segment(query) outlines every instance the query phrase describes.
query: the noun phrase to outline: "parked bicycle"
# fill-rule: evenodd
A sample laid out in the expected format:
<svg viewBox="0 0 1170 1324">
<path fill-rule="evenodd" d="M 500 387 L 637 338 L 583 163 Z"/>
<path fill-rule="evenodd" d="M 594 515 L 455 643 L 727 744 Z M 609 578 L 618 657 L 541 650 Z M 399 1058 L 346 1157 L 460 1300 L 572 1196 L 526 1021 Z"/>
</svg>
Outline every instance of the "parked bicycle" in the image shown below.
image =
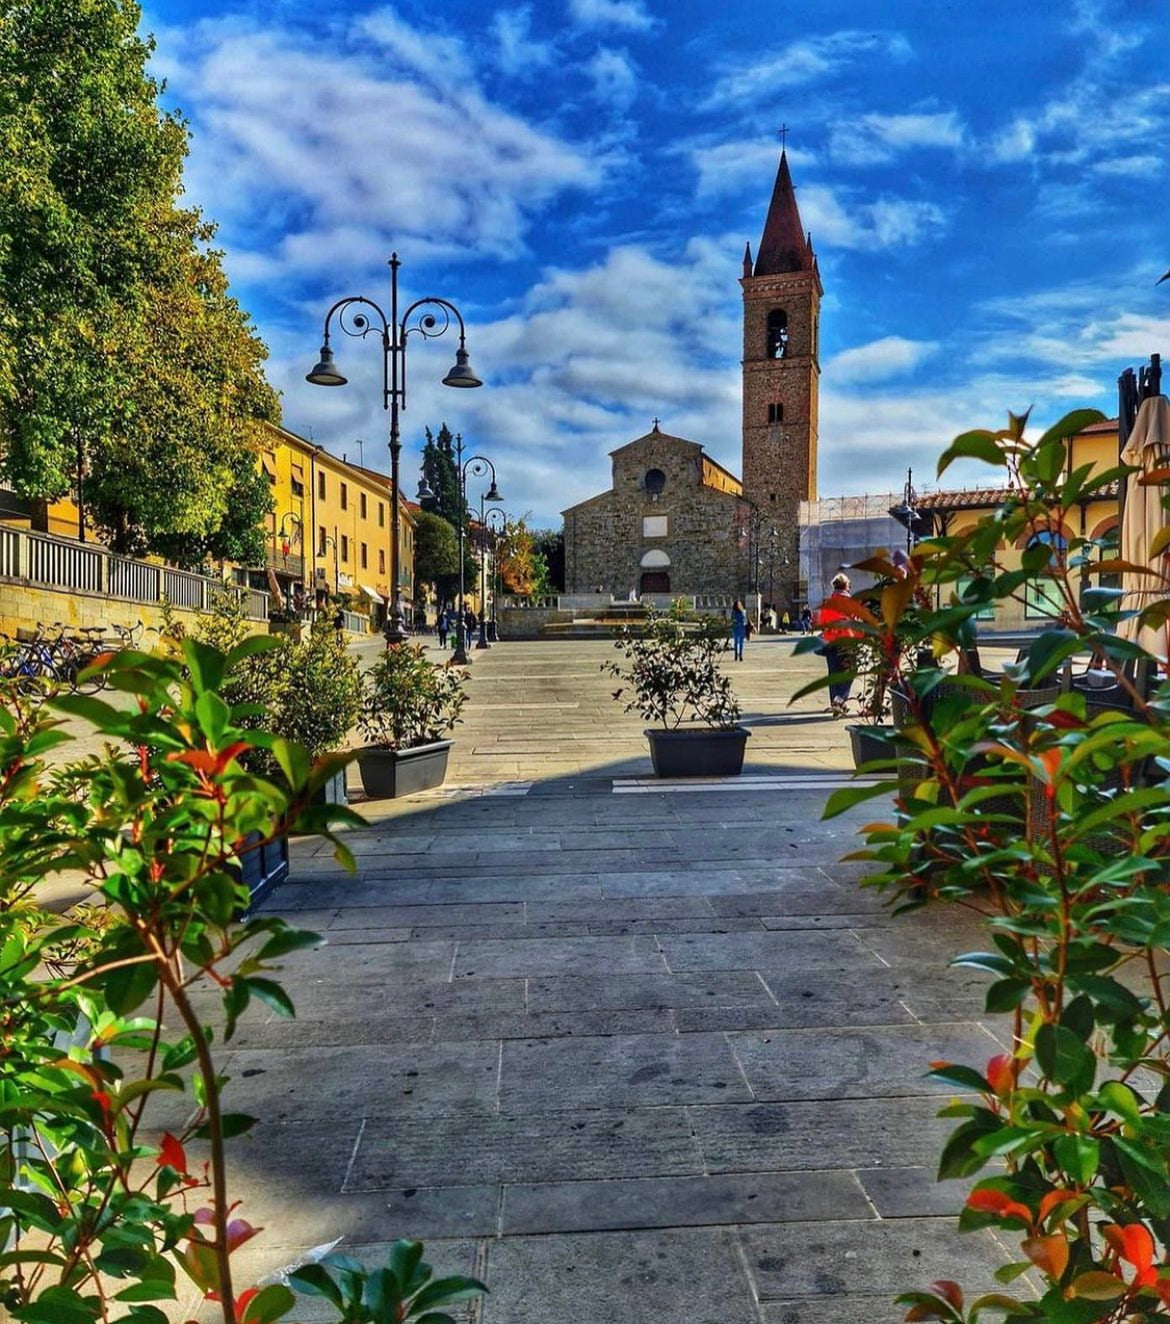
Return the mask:
<svg viewBox="0 0 1170 1324">
<path fill-rule="evenodd" d="M 51 625 L 39 624 L 36 630 L 18 629 L 15 638 L 0 634 L 0 675 L 30 689 L 37 686 L 66 685 L 72 690 L 84 693 L 95 693 L 106 685 L 105 673 L 88 670 L 104 656 L 122 649 L 135 647 L 144 627 L 140 621 L 132 625 L 113 625 L 113 637 L 107 636 L 104 627 L 83 627 L 73 630 L 61 623 Z"/>
</svg>

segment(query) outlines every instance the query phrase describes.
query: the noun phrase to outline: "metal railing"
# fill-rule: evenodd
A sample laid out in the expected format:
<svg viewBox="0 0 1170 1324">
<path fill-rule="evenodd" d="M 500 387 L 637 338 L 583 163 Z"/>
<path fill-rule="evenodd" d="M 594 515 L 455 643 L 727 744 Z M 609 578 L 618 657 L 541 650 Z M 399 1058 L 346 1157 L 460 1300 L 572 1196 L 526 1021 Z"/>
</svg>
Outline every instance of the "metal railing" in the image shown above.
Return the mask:
<svg viewBox="0 0 1170 1324">
<path fill-rule="evenodd" d="M 0 581 L 16 581 L 55 591 L 93 594 L 129 602 L 161 605 L 164 600 L 177 607 L 205 610 L 215 594 L 226 593 L 241 599 L 248 620 L 262 621 L 268 618 L 268 594 L 259 590 L 224 584 L 217 580 L 168 567 L 119 556 L 103 548 L 47 534 L 0 525 Z"/>
</svg>

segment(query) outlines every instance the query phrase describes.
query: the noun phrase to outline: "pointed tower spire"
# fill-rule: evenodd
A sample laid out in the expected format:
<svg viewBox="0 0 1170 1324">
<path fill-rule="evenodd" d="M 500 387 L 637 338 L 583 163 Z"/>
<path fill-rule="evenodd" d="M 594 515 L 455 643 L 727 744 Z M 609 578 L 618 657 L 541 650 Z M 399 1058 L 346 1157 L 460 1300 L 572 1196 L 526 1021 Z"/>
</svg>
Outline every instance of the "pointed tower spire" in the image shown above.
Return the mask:
<svg viewBox="0 0 1170 1324">
<path fill-rule="evenodd" d="M 814 269 L 814 260 L 810 244 L 803 229 L 787 161 L 786 150 L 782 150 L 771 201 L 753 272 L 756 277 Z"/>
<path fill-rule="evenodd" d="M 745 278 L 750 277 L 753 273 L 753 263 L 750 244 L 750 241 L 745 243 L 745 249 L 743 261 L 743 275 Z"/>
</svg>

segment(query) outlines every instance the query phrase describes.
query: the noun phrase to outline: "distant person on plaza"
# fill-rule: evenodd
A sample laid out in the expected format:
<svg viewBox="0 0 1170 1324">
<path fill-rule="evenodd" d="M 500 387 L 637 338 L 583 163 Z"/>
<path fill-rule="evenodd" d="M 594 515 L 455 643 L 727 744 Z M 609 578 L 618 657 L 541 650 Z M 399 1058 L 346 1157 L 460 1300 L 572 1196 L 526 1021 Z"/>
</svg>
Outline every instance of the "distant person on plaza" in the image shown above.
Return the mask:
<svg viewBox="0 0 1170 1324">
<path fill-rule="evenodd" d="M 463 624 L 465 632 L 465 646 L 470 646 L 472 642 L 477 622 L 476 614 L 470 607 L 466 607 L 464 615 Z"/>
<path fill-rule="evenodd" d="M 816 624 L 821 633 L 822 641 L 820 651 L 825 658 L 829 677 L 839 676 L 850 671 L 853 665 L 853 642 L 861 633 L 854 627 L 853 600 L 850 596 L 850 581 L 844 573 L 839 573 L 832 579 L 832 592 L 818 610 Z M 843 679 L 834 681 L 829 685 L 830 709 L 834 717 L 844 716 L 850 695 L 852 677 L 846 674 Z"/>
<path fill-rule="evenodd" d="M 731 614 L 731 631 L 734 660 L 742 661 L 744 656 L 744 647 L 747 636 L 748 621 L 743 602 L 737 599 L 734 603 Z"/>
<path fill-rule="evenodd" d="M 446 648 L 447 637 L 449 622 L 445 606 L 440 608 L 436 623 L 436 629 L 440 648 Z"/>
<path fill-rule="evenodd" d="M 790 630 L 790 618 L 788 610 L 786 608 L 780 620 L 780 631 L 786 633 Z"/>
<path fill-rule="evenodd" d="M 800 615 L 800 626 L 802 633 L 807 634 L 811 633 L 813 628 L 813 621 L 810 607 L 806 604 L 802 609 Z"/>
</svg>

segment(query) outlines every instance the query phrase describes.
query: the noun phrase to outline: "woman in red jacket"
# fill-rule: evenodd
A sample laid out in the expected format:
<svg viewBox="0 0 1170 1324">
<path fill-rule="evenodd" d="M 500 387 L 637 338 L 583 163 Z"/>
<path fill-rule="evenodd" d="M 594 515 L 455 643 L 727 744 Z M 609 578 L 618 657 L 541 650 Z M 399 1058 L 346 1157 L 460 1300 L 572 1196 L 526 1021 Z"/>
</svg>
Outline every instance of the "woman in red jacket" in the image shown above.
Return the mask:
<svg viewBox="0 0 1170 1324">
<path fill-rule="evenodd" d="M 860 632 L 850 624 L 855 618 L 852 611 L 853 600 L 850 596 L 850 580 L 843 572 L 832 579 L 832 594 L 823 602 L 816 615 L 816 623 L 823 641 L 820 651 L 825 658 L 830 678 L 850 672 L 853 666 L 852 641 L 860 637 Z M 835 681 L 829 685 L 831 711 L 836 718 L 845 714 L 853 677 L 845 674 L 843 679 Z"/>
</svg>

